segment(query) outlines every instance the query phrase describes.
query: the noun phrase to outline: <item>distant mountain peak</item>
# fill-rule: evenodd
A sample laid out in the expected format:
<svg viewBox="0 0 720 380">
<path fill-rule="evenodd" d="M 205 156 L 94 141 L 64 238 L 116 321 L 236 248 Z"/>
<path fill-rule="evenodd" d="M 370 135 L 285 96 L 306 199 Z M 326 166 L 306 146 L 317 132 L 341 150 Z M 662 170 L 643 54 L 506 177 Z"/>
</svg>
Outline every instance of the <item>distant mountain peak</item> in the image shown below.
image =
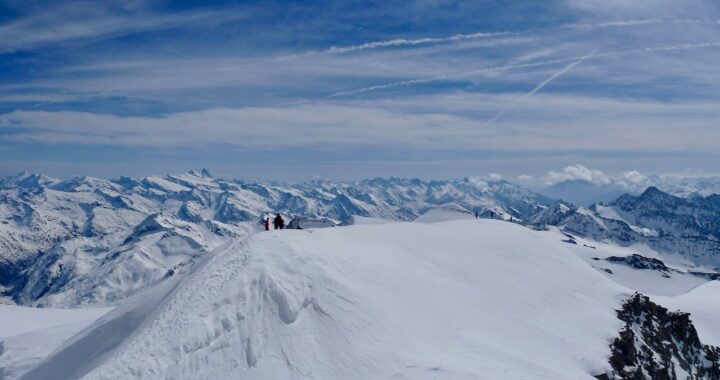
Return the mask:
<svg viewBox="0 0 720 380">
<path fill-rule="evenodd" d="M 648 197 L 665 196 L 669 196 L 669 195 L 658 188 L 654 186 L 650 186 L 639 196 L 642 197 Z"/>
<path fill-rule="evenodd" d="M 207 178 L 213 178 L 213 177 L 209 170 L 205 168 L 200 169 L 202 170 L 196 170 L 194 169 L 187 172 L 188 174 L 196 177 Z"/>
</svg>

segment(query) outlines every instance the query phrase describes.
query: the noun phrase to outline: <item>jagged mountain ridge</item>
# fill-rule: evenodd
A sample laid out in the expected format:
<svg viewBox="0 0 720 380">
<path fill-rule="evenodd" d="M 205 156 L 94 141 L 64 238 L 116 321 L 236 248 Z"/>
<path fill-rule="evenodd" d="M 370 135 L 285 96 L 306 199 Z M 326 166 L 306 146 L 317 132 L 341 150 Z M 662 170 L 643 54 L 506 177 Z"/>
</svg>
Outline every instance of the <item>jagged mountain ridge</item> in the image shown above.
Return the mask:
<svg viewBox="0 0 720 380">
<path fill-rule="evenodd" d="M 683 198 L 666 193 L 655 187 L 650 187 L 638 196 L 626 194 L 607 204 L 595 204 L 587 208 L 563 204 L 554 205 L 539 212 L 529 219 L 531 224 L 558 226 L 566 232 L 600 241 L 610 241 L 626 247 L 637 243 L 644 244 L 657 251 L 672 254 L 678 254 L 694 264 L 720 268 L 720 195 L 698 196 Z"/>
<path fill-rule="evenodd" d="M 298 215 L 338 223 L 350 221 L 352 215 L 400 220 L 411 220 L 438 205 L 453 204 L 479 212 L 490 210 L 501 217 L 521 220 L 554 202 L 550 199 L 506 181 L 491 182 L 472 178 L 450 181 L 423 181 L 418 179 L 378 178 L 353 182 L 316 181 L 298 184 L 254 183 L 213 178 L 206 169 L 177 175 L 155 176 L 136 179 L 126 177 L 110 180 L 88 177 L 75 177 L 64 181 L 37 174 L 24 173 L 0 180 L 0 285 L 5 296 L 20 304 L 71 306 L 81 304 L 111 304 L 157 282 L 206 253 L 220 246 L 226 236 L 242 236 L 248 233 L 247 225 L 257 223 L 266 213 L 279 212 L 289 216 Z"/>
</svg>

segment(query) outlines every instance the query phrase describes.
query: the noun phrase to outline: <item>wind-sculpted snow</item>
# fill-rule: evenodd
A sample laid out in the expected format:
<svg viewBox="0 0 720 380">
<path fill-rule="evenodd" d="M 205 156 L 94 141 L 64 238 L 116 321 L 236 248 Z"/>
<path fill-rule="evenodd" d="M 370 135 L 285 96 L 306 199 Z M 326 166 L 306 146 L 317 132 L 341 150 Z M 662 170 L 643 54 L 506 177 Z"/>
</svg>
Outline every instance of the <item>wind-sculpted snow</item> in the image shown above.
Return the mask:
<svg viewBox="0 0 720 380">
<path fill-rule="evenodd" d="M 499 217 L 521 219 L 553 201 L 505 181 L 488 182 L 476 179 L 448 181 L 423 181 L 416 179 L 374 179 L 348 183 L 323 181 L 298 184 L 252 183 L 216 179 L 204 170 L 169 176 L 155 176 L 138 179 L 123 177 L 113 180 L 85 177 L 77 177 L 62 181 L 41 175 L 25 173 L 0 180 L 0 283 L 3 295 L 22 305 L 69 306 L 84 304 L 112 304 L 150 285 L 164 280 L 179 265 L 188 265 L 229 238 L 243 233 L 237 229 L 246 223 L 257 225 L 264 216 L 276 212 L 283 213 L 289 222 L 294 216 L 306 221 L 321 221 L 325 225 L 348 224 L 354 216 L 382 218 L 392 220 L 412 220 L 435 207 L 451 203 L 479 213 L 490 209 Z"/>
<path fill-rule="evenodd" d="M 610 371 L 606 348 L 622 325 L 613 312 L 630 293 L 586 264 L 552 233 L 529 230 L 516 224 L 489 220 L 462 220 L 437 223 L 396 223 L 323 229 L 260 232 L 246 242 L 238 240 L 193 266 L 184 278 L 131 298 L 27 373 L 22 379 L 68 378 L 101 379 L 171 378 L 176 379 L 281 379 L 450 378 L 454 379 L 515 378 L 592 379 L 592 375 Z"/>
</svg>

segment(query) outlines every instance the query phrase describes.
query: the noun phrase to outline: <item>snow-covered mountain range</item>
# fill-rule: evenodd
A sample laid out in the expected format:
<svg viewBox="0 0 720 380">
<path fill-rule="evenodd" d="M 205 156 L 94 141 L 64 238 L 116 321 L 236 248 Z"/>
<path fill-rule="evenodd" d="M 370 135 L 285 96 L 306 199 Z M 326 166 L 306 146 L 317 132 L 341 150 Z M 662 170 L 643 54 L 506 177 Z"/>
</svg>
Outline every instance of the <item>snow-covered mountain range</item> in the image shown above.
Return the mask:
<svg viewBox="0 0 720 380">
<path fill-rule="evenodd" d="M 587 208 L 560 203 L 543 210 L 529 220 L 533 224 L 559 226 L 566 232 L 599 241 L 610 241 L 624 246 L 643 245 L 668 255 L 673 255 L 692 265 L 706 266 L 717 271 L 720 267 L 720 195 L 716 194 L 704 197 L 698 195 L 686 198 L 671 195 L 651 186 L 638 196 L 626 194 L 607 204 L 595 204 Z"/>
<path fill-rule="evenodd" d="M 318 181 L 299 184 L 257 183 L 217 179 L 204 170 L 175 175 L 109 180 L 86 177 L 59 180 L 29 172 L 0 180 L 0 279 L 5 302 L 44 309 L 0 305 L 0 364 L 0 379 L 248 378 L 496 378 L 563 379 L 678 378 L 716 379 L 720 374 L 720 310 L 712 300 L 719 296 L 720 262 L 720 195 L 676 197 L 651 186 L 639 195 L 623 195 L 610 202 L 581 207 L 547 197 L 508 182 L 469 178 L 444 182 L 392 178 L 345 182 Z M 263 232 L 261 220 L 278 211 L 298 227 L 339 227 Z"/>
<path fill-rule="evenodd" d="M 483 214 L 491 213 L 501 218 L 521 220 L 554 203 L 551 199 L 505 181 L 486 181 L 472 178 L 450 181 L 424 181 L 416 179 L 381 178 L 352 182 L 319 181 L 297 184 L 253 183 L 215 179 L 206 169 L 177 175 L 155 176 L 137 179 L 123 177 L 113 180 L 85 177 L 60 180 L 37 174 L 24 173 L 0 180 L 0 283 L 4 297 L 22 305 L 68 306 L 87 304 L 111 304 L 172 275 L 180 268 L 218 247 L 229 237 L 246 236 L 248 225 L 255 226 L 269 213 L 282 213 L 287 219 L 296 216 L 333 225 L 352 222 L 353 216 L 383 218 L 393 220 L 412 220 L 434 207 L 451 204 Z"/>
<path fill-rule="evenodd" d="M 288 219 L 297 218 L 292 227 L 304 224 L 308 226 L 351 224 L 354 218 L 367 217 L 404 221 L 413 220 L 438 207 L 452 207 L 468 211 L 468 216 L 495 217 L 535 226 L 557 226 L 569 234 L 629 246 L 641 244 L 659 252 L 676 256 L 698 271 L 717 271 L 720 266 L 720 204 L 718 195 L 681 197 L 670 195 L 652 186 L 639 196 L 625 195 L 607 204 L 578 207 L 564 201 L 557 201 L 506 181 L 487 181 L 475 178 L 446 181 L 425 181 L 417 179 L 380 178 L 351 182 L 318 181 L 296 184 L 254 183 L 213 178 L 206 169 L 177 175 L 157 176 L 136 179 L 124 177 L 113 180 L 85 177 L 60 180 L 37 174 L 23 173 L 0 180 L 0 283 L 5 301 L 23 305 L 64 306 L 113 304 L 147 287 L 182 273 L 181 269 L 222 245 L 230 237 L 246 237 L 268 214 L 281 213 Z"/>
</svg>

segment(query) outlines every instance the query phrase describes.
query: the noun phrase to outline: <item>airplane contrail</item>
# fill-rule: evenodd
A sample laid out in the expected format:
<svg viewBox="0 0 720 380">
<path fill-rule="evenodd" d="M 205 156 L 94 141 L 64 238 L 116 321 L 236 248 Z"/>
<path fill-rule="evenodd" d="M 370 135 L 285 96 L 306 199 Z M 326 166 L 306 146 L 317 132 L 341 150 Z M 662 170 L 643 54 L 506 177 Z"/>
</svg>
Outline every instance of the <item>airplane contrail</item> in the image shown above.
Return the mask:
<svg viewBox="0 0 720 380">
<path fill-rule="evenodd" d="M 550 83 L 562 75 L 566 73 L 582 62 L 594 55 L 599 50 L 597 49 L 592 52 L 572 62 L 543 81 L 530 91 L 517 99 L 508 107 L 502 110 L 486 122 L 486 125 L 489 126 L 508 112 L 512 110 L 525 100 L 540 91 Z"/>
<path fill-rule="evenodd" d="M 567 58 L 522 64 L 505 65 L 475 70 L 454 74 L 408 80 L 371 86 L 363 88 L 329 94 L 326 98 L 338 97 L 373 91 L 381 90 L 390 88 L 420 84 L 444 80 L 450 79 L 454 79 L 484 73 L 523 68 L 528 68 L 566 62 L 572 60 L 578 59 L 578 57 Z"/>
<path fill-rule="evenodd" d="M 611 21 L 607 22 L 593 23 L 584 23 L 568 24 L 560 26 L 561 29 L 575 29 L 594 28 L 617 27 L 625 27 L 645 25 L 654 24 L 658 24 L 663 23 L 663 19 L 641 19 L 639 20 Z"/>
<path fill-rule="evenodd" d="M 482 32 L 466 34 L 461 34 L 445 37 L 431 37 L 415 39 L 407 39 L 403 38 L 388 40 L 369 42 L 363 44 L 337 47 L 333 46 L 325 50 L 307 52 L 300 55 L 314 55 L 339 54 L 378 48 L 402 46 L 408 46 L 450 42 L 491 37 L 514 35 L 520 35 L 542 31 L 548 29 L 538 29 L 521 32 L 510 32 L 506 31 L 498 32 Z M 668 22 L 674 22 L 673 20 L 665 21 L 661 19 L 655 18 L 651 19 L 625 20 L 593 23 L 560 25 L 557 29 L 593 29 L 615 27 L 630 27 L 657 24 Z M 688 20 L 691 21 L 704 22 L 704 20 Z"/>
<path fill-rule="evenodd" d="M 576 56 L 565 58 L 534 62 L 523 64 L 517 64 L 498 66 L 469 71 L 458 73 L 432 77 L 422 78 L 386 83 L 352 90 L 337 92 L 326 96 L 326 98 L 331 98 L 347 96 L 362 93 L 383 90 L 393 88 L 434 82 L 451 79 L 456 79 L 485 73 L 543 66 L 576 61 L 584 57 L 582 56 Z M 705 43 L 652 47 L 602 53 L 598 53 L 587 56 L 583 59 L 593 59 L 653 52 L 720 47 L 720 42 L 709 42 Z"/>
<path fill-rule="evenodd" d="M 332 47 L 320 53 L 334 54 L 386 47 L 417 45 L 450 42 L 484 38 L 489 37 L 504 36 L 517 34 L 518 33 L 504 32 L 492 32 L 488 33 L 459 34 L 447 37 L 433 37 L 417 39 L 397 39 L 371 42 L 359 45 L 340 47 Z"/>
</svg>

